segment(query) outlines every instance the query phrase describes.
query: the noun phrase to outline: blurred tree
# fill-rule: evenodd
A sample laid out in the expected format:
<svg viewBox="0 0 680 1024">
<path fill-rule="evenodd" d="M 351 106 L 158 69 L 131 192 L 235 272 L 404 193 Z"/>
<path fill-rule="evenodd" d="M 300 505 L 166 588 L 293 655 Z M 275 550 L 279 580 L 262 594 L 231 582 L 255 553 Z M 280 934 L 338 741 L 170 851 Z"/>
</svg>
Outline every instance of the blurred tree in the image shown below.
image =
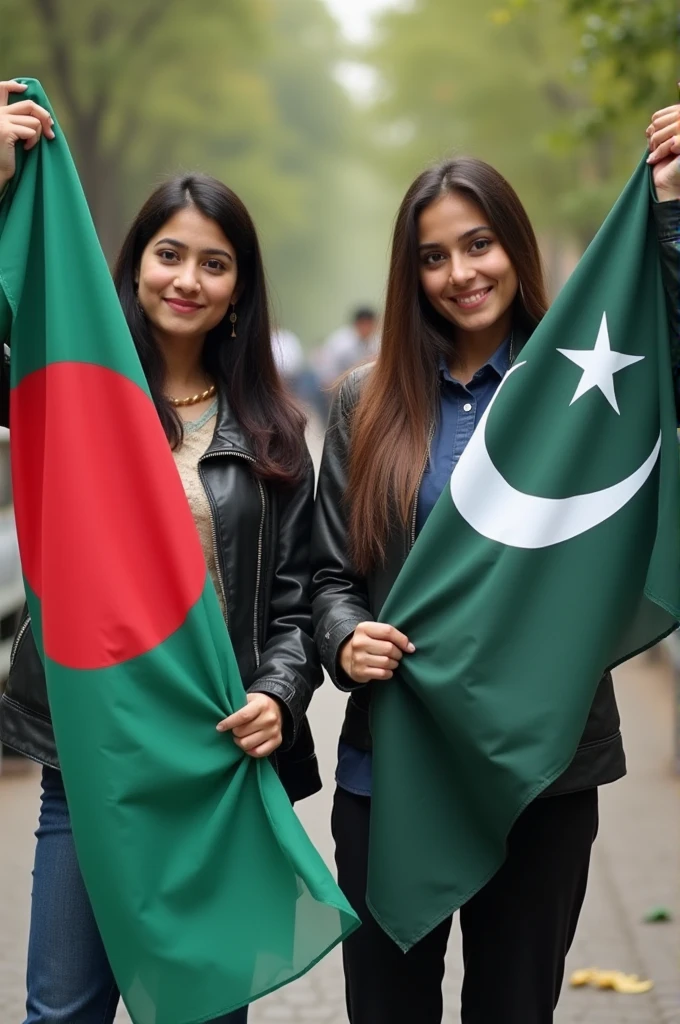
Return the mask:
<svg viewBox="0 0 680 1024">
<path fill-rule="evenodd" d="M 338 234 L 344 232 L 347 211 L 337 192 L 355 147 L 350 99 L 333 77 L 333 68 L 344 52 L 337 24 L 321 0 L 273 0 L 268 45 L 261 55 L 258 70 L 269 89 L 277 123 L 284 128 L 269 169 L 279 184 L 287 183 L 286 222 L 281 224 L 281 213 L 263 218 L 264 236 L 272 272 L 276 318 L 300 333 L 305 341 L 314 341 L 330 329 L 343 301 L 344 282 L 338 290 L 336 253 Z M 281 198 L 274 191 L 267 201 L 278 208 Z M 243 182 L 244 195 L 250 192 L 250 183 Z"/>
<path fill-rule="evenodd" d="M 580 101 L 551 140 L 555 155 L 568 151 L 578 155 L 581 175 L 561 197 L 561 209 L 580 226 L 586 224 L 585 242 L 607 211 L 626 180 L 634 161 L 639 158 L 644 147 L 641 129 L 646 127 L 653 112 L 674 102 L 678 94 L 674 86 L 680 71 L 680 10 L 676 0 L 557 0 L 555 7 L 565 31 L 575 36 L 579 49 L 569 64 L 567 82 L 579 91 Z M 525 20 L 532 21 L 543 0 L 511 0 L 509 11 L 523 13 Z"/>
<path fill-rule="evenodd" d="M 479 0 L 474 6 L 463 0 L 420 0 L 408 9 L 387 12 L 381 20 L 378 41 L 371 54 L 384 81 L 384 93 L 373 112 L 381 125 L 383 162 L 407 184 L 409 178 L 426 164 L 453 152 L 473 154 L 489 161 L 507 176 L 523 197 L 538 228 L 553 227 L 559 219 L 558 198 L 577 171 L 576 163 L 568 151 L 556 159 L 549 145 L 550 136 L 580 100 L 577 91 L 565 85 L 569 62 L 576 53 L 576 38 L 566 33 L 551 4 L 543 4 L 531 19 L 512 17 L 499 7 L 496 0 Z"/>
<path fill-rule="evenodd" d="M 580 56 L 574 69 L 578 73 L 592 75 L 594 83 L 601 86 L 605 82 L 616 83 L 616 89 L 606 89 L 601 98 L 599 122 L 603 123 L 611 114 L 626 119 L 632 108 L 636 110 L 667 106 L 673 100 L 672 86 L 680 73 L 680 8 L 676 0 L 558 0 L 564 19 L 577 26 L 579 33 Z M 534 5 L 541 0 L 530 0 Z"/>
<path fill-rule="evenodd" d="M 198 5 L 177 0 L 93 0 L 81 5 L 72 0 L 0 0 L 0 66 L 3 75 L 38 76 L 46 87 L 71 146 L 104 250 L 112 257 L 135 210 L 159 179 L 180 169 L 199 169 L 225 180 L 246 201 L 263 238 L 267 265 L 278 301 L 277 317 L 306 337 L 319 336 L 332 327 L 342 302 L 335 276 L 337 239 L 348 211 L 332 199 L 344 160 L 352 159 L 351 101 L 336 81 L 332 69 L 343 52 L 337 26 L 322 0 L 204 0 Z"/>
<path fill-rule="evenodd" d="M 220 121 L 218 110 L 233 87 L 246 59 L 259 45 L 255 13 L 261 0 L 206 0 L 194 7 L 175 0 L 94 0 L 84 5 L 65 0 L 0 0 L 0 15 L 3 27 L 0 59 L 3 69 L 42 79 L 68 136 L 104 249 L 110 254 L 122 235 L 132 172 L 152 156 L 154 145 L 171 154 L 182 136 L 195 136 L 208 122 L 214 136 Z M 240 136 L 262 117 L 263 100 L 251 86 L 249 120 L 244 124 L 229 122 L 237 145 Z"/>
<path fill-rule="evenodd" d="M 465 0 L 416 0 L 405 9 L 389 11 L 380 19 L 378 40 L 367 55 L 382 75 L 383 93 L 372 112 L 384 143 L 377 155 L 387 171 L 396 174 L 404 187 L 417 170 L 452 150 L 471 153 L 488 160 L 506 175 L 521 195 L 537 228 L 544 233 L 574 236 L 583 247 L 591 238 L 641 154 L 648 115 L 659 105 L 665 77 L 665 104 L 674 100 L 667 83 L 672 37 L 664 40 L 667 11 L 677 0 L 507 0 L 480 0 L 473 6 Z M 622 91 L 615 78 L 633 61 L 629 51 L 615 57 L 616 41 L 603 12 L 598 13 L 598 45 L 586 60 L 586 29 L 597 27 L 582 11 L 598 9 L 634 8 L 635 40 L 645 55 L 647 71 L 640 74 L 635 90 Z M 645 21 L 639 9 L 656 6 L 654 43 L 645 42 Z M 644 87 L 653 71 L 658 87 L 652 100 Z M 635 110 L 625 108 L 634 91 L 638 101 Z"/>
</svg>

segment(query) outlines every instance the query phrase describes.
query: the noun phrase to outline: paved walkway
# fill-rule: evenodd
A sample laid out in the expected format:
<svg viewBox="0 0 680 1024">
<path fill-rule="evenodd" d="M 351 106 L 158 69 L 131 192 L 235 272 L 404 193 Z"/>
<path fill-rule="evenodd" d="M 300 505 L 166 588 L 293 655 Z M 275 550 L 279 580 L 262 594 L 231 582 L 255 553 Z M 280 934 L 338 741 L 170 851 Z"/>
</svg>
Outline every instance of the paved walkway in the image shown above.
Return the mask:
<svg viewBox="0 0 680 1024">
<path fill-rule="evenodd" d="M 678 803 L 680 784 L 671 771 L 672 678 L 666 664 L 638 659 L 616 672 L 630 771 L 626 779 L 601 791 L 601 831 L 595 847 L 590 888 L 567 970 L 588 966 L 619 969 L 654 979 L 655 987 L 648 995 L 628 996 L 566 987 L 556 1015 L 556 1024 L 680 1024 L 678 968 L 680 945 L 680 896 L 679 887 L 680 819 Z M 23 1019 L 23 982 L 32 850 L 38 788 L 37 772 L 22 776 L 10 772 L 0 777 L 0 820 L 2 831 L 0 867 L 0 1024 L 20 1024 Z M 287 1021 L 314 1024 L 345 1024 L 340 958 L 336 951 L 298 982 L 252 1006 L 251 1024 L 274 1024 Z M 326 785 L 323 791 L 300 806 L 305 825 L 326 858 L 332 863 L 332 846 L 328 827 L 334 752 L 344 698 L 328 684 L 318 694 L 312 706 L 312 717 Z M 445 1023 L 458 1021 L 461 972 L 459 936 L 454 928 L 445 986 Z M 674 909 L 677 923 L 649 925 L 640 922 L 646 910 L 657 904 Z M 121 1009 L 115 1024 L 129 1020 Z"/>
</svg>

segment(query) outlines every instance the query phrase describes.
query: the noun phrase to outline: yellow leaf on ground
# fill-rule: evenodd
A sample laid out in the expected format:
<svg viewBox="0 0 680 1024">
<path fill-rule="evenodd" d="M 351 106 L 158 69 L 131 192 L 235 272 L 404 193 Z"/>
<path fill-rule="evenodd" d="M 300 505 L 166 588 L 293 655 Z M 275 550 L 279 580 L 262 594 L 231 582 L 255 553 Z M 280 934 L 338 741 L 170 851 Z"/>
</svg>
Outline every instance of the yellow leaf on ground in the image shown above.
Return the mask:
<svg viewBox="0 0 680 1024">
<path fill-rule="evenodd" d="M 597 968 L 587 968 L 574 971 L 570 978 L 570 984 L 573 988 L 588 985 L 601 989 L 612 990 L 622 994 L 642 994 L 651 990 L 654 984 L 652 980 L 642 980 L 636 974 L 628 975 L 623 972 L 614 970 L 601 970 Z"/>
</svg>

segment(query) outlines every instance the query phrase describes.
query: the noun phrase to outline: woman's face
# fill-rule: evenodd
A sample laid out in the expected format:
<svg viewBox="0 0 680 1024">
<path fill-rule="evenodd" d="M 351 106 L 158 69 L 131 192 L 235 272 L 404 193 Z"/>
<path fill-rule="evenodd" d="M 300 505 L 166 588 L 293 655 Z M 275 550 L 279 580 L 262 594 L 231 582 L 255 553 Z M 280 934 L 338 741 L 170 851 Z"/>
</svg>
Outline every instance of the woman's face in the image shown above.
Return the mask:
<svg viewBox="0 0 680 1024">
<path fill-rule="evenodd" d="M 236 252 L 218 224 L 205 216 L 193 206 L 188 206 L 175 213 L 150 240 L 142 254 L 138 275 L 138 299 L 160 342 L 164 339 L 193 338 L 202 342 L 207 332 L 221 322 L 235 296 L 238 274 Z"/>
<path fill-rule="evenodd" d="M 433 307 L 459 330 L 466 332 L 480 332 L 502 323 L 503 331 L 509 331 L 511 324 L 511 307 L 518 288 L 518 276 L 507 254 L 498 241 L 482 209 L 473 201 L 458 193 L 448 193 L 425 208 L 419 217 L 420 281 L 425 294 Z"/>
</svg>

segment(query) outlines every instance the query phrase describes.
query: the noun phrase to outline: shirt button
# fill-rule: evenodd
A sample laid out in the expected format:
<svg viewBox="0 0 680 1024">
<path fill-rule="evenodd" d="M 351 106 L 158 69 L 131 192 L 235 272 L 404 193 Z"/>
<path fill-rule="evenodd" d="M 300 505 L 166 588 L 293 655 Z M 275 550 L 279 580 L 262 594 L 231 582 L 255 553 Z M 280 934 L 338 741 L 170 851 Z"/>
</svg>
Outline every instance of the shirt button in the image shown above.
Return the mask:
<svg viewBox="0 0 680 1024">
<path fill-rule="evenodd" d="M 470 403 L 466 403 L 463 407 L 463 408 L 465 412 L 469 412 L 472 410 L 472 406 Z"/>
</svg>

